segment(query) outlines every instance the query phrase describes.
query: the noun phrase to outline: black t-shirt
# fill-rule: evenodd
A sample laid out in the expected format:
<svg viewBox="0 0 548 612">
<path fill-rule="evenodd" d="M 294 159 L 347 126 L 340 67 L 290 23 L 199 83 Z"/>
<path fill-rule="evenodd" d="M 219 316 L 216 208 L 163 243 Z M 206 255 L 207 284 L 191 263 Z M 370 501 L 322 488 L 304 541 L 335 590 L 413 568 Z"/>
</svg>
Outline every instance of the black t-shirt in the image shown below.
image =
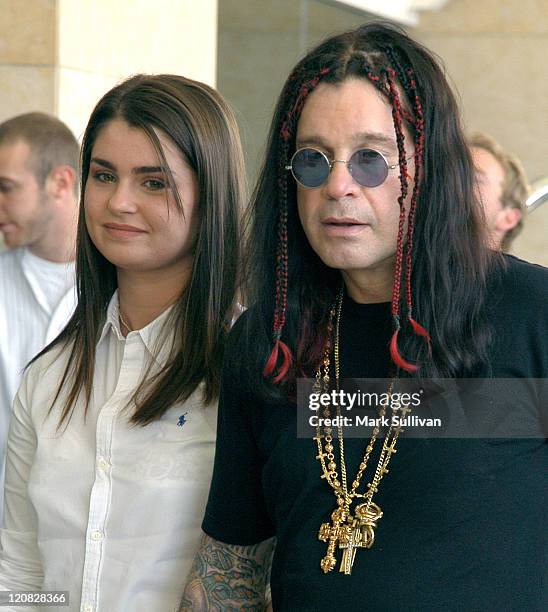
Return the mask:
<svg viewBox="0 0 548 612">
<path fill-rule="evenodd" d="M 214 476 L 202 529 L 213 538 L 231 544 L 249 545 L 276 535 L 277 541 L 270 582 L 275 611 L 452 610 L 546 610 L 546 502 L 548 455 L 545 439 L 400 439 L 387 476 L 382 480 L 375 501 L 385 513 L 378 523 L 372 549 L 358 549 L 351 576 L 339 573 L 338 567 L 324 575 L 319 564 L 328 546 L 316 537 L 321 524 L 328 521 L 335 506 L 335 494 L 321 477 L 315 442 L 297 437 L 295 404 L 259 403 L 243 380 L 234 375 L 243 356 L 242 339 L 247 324 L 244 313 L 231 334 L 222 383 Z M 491 356 L 493 377 L 548 378 L 548 270 L 510 257 L 502 281 L 491 287 L 488 297 L 494 334 Z M 341 322 L 341 368 L 343 377 L 387 377 L 390 362 L 388 344 L 392 332 L 388 304 L 358 304 L 345 297 Z M 345 439 L 347 463 L 351 483 L 364 450 L 364 439 Z M 369 464 L 376 465 L 376 454 Z M 369 483 L 370 471 L 363 478 Z"/>
</svg>

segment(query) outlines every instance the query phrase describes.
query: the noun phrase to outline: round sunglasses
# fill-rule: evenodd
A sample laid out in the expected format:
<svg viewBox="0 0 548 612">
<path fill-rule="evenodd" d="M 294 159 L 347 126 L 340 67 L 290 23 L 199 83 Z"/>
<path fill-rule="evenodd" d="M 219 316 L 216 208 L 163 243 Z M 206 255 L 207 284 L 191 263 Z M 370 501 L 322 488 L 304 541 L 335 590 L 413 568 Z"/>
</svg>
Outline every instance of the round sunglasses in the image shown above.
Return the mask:
<svg viewBox="0 0 548 612">
<path fill-rule="evenodd" d="M 331 160 L 320 150 L 310 147 L 306 147 L 297 150 L 292 156 L 290 164 L 284 168 L 291 171 L 296 181 L 305 188 L 316 188 L 320 186 L 327 180 L 334 163 L 345 163 L 350 174 L 359 184 L 365 187 L 375 187 L 381 185 L 387 177 L 389 171 L 397 168 L 398 164 L 389 165 L 382 153 L 373 149 L 365 148 L 357 150 L 348 160 Z"/>
</svg>

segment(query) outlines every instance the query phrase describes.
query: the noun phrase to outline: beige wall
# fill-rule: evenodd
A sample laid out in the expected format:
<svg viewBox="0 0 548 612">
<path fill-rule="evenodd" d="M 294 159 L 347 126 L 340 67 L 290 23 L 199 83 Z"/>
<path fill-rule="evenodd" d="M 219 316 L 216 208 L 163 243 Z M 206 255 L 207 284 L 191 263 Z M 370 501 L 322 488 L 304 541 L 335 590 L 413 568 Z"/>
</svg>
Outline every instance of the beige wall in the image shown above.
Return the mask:
<svg viewBox="0 0 548 612">
<path fill-rule="evenodd" d="M 177 72 L 215 85 L 216 76 L 217 40 L 217 0 L 155 0 L 152 6 L 149 0 L 0 0 L 0 121 L 16 114 L 33 110 L 40 110 L 56 114 L 70 126 L 79 138 L 82 134 L 88 117 L 97 99 L 118 81 L 136 72 Z"/>
<path fill-rule="evenodd" d="M 56 0 L 34 0 L 30 2 L 22 2 L 18 0 L 0 0 L 0 121 L 16 114 L 36 110 L 53 112 L 55 101 L 55 76 L 54 71 L 56 52 Z"/>
<path fill-rule="evenodd" d="M 309 0 L 306 4 L 296 0 L 261 0 L 259 9 L 257 0 L 219 0 L 219 34 L 218 89 L 232 104 L 236 111 L 244 145 L 249 177 L 252 184 L 258 171 L 276 99 L 290 70 L 306 49 L 331 33 L 355 27 L 364 22 L 364 16 L 354 10 L 331 6 L 319 1 Z"/>
<path fill-rule="evenodd" d="M 137 72 L 174 72 L 215 85 L 217 68 L 217 0 L 156 0 L 152 3 L 147 0 L 0 0 L 0 122 L 15 115 L 36 110 L 55 114 L 68 124 L 77 137 L 81 138 L 91 111 L 99 98 L 118 81 Z M 3 245 L 0 234 L 0 251 Z"/>
<path fill-rule="evenodd" d="M 488 133 L 521 159 L 531 181 L 548 174 L 548 81 L 546 70 L 548 54 L 548 1 L 540 0 L 450 0 L 441 11 L 423 14 L 419 26 L 411 32 L 442 58 L 462 100 L 463 116 L 468 131 L 483 131 Z M 533 212 L 527 220 L 523 233 L 516 239 L 512 252 L 521 257 L 548 266 L 548 204 Z"/>
<path fill-rule="evenodd" d="M 173 72 L 215 85 L 217 49 L 217 0 L 153 0 L 134 0 L 122 2 L 118 0 L 57 0 L 59 8 L 58 25 L 58 80 L 56 112 L 80 136 L 94 104 L 101 95 L 121 79 L 138 72 Z"/>
</svg>

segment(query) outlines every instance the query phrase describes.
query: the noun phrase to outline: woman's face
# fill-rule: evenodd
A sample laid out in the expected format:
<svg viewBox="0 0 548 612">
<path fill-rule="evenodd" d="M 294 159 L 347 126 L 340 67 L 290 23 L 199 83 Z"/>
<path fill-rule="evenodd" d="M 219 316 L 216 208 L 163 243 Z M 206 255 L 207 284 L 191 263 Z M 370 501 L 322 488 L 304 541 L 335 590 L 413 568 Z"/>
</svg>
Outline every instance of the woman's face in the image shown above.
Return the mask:
<svg viewBox="0 0 548 612">
<path fill-rule="evenodd" d="M 156 130 L 157 135 L 183 205 L 183 212 L 178 208 L 173 190 L 169 184 L 165 170 L 151 141 L 142 129 L 131 126 L 122 119 L 113 119 L 100 130 L 93 146 L 84 196 L 84 205 L 86 225 L 92 241 L 105 258 L 117 267 L 118 274 L 125 271 L 172 275 L 183 269 L 191 270 L 198 225 L 198 184 L 196 174 L 189 166 L 175 145 L 165 133 Z"/>
</svg>

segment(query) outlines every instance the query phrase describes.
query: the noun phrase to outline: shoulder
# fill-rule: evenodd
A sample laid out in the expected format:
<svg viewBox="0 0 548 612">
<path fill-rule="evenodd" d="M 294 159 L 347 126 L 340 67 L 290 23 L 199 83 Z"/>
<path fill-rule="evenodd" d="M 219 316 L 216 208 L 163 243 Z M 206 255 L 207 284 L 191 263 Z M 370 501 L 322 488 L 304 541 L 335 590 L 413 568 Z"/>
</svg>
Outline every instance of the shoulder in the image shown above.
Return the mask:
<svg viewBox="0 0 548 612">
<path fill-rule="evenodd" d="M 521 296 L 524 300 L 528 300 L 532 296 L 547 301 L 548 299 L 548 268 L 543 266 L 525 261 L 514 256 L 508 254 L 504 255 L 505 269 L 503 273 L 506 283 L 507 289 L 514 291 L 519 290 L 529 292 Z"/>
<path fill-rule="evenodd" d="M 488 288 L 486 305 L 493 334 L 493 354 L 494 372 L 503 376 L 521 376 L 540 378 L 548 375 L 548 269 L 522 260 L 513 256 L 504 255 L 503 265 L 492 277 Z"/>
<path fill-rule="evenodd" d="M 257 308 L 253 306 L 244 311 L 235 322 L 229 333 L 225 349 L 223 365 L 223 382 L 225 387 L 236 385 L 242 392 L 249 391 L 255 387 L 254 381 L 260 376 L 262 369 L 258 366 L 261 362 L 261 356 L 269 342 L 260 324 L 260 314 Z"/>
<path fill-rule="evenodd" d="M 548 316 L 548 268 L 522 260 L 514 256 L 505 254 L 502 259 L 502 263 L 492 275 L 488 287 L 488 303 L 504 312 L 519 314 L 520 317 L 534 315 L 538 316 L 544 314 Z"/>
<path fill-rule="evenodd" d="M 39 357 L 28 366 L 25 370 L 20 387 L 19 394 L 25 397 L 28 402 L 38 405 L 53 398 L 58 388 L 59 383 L 62 377 L 68 363 L 70 355 L 70 349 L 66 346 L 58 345 Z"/>
</svg>

